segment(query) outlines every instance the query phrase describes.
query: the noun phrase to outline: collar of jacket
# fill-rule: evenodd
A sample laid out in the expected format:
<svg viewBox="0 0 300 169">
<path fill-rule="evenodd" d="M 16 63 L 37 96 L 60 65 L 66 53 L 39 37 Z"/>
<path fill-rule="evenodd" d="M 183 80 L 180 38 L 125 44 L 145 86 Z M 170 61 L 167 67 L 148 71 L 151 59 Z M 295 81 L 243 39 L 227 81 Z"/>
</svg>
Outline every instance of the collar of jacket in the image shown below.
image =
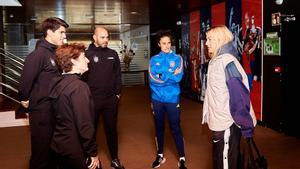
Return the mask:
<svg viewBox="0 0 300 169">
<path fill-rule="evenodd" d="M 37 41 L 36 48 L 39 47 L 43 47 L 48 49 L 53 52 L 56 50 L 57 46 L 48 42 L 48 41 L 44 39 L 46 38 L 41 38 L 41 39 Z"/>
<path fill-rule="evenodd" d="M 161 51 L 159 54 L 161 56 L 167 57 L 168 56 L 174 56 L 174 53 L 171 49 L 170 53 L 166 53 Z"/>
<path fill-rule="evenodd" d="M 57 98 L 62 92 L 65 88 L 67 86 L 73 82 L 74 80 L 79 79 L 81 78 L 80 74 L 76 73 L 72 73 L 68 74 L 64 74 L 61 76 L 56 77 L 51 80 L 49 87 L 49 97 L 53 99 Z M 63 79 L 67 79 L 67 78 L 70 80 L 65 80 L 64 83 L 61 83 Z"/>
<path fill-rule="evenodd" d="M 216 58 L 220 56 L 221 55 L 226 54 L 230 54 L 236 57 L 238 56 L 238 52 L 236 48 L 234 46 L 232 41 L 227 43 L 221 47 L 220 48 L 218 52 L 218 54 Z"/>
<path fill-rule="evenodd" d="M 91 43 L 88 48 L 88 49 L 93 50 L 99 51 L 103 51 L 109 48 L 106 47 L 104 48 L 100 47 L 102 46 L 96 47 L 94 43 Z"/>
</svg>

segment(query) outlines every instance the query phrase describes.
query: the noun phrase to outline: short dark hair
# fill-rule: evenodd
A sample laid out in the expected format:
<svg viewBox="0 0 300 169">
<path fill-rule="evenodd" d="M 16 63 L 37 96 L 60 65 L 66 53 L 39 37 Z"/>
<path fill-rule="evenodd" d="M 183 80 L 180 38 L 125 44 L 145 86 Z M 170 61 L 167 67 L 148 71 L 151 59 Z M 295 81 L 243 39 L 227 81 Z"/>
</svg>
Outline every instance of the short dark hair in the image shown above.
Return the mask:
<svg viewBox="0 0 300 169">
<path fill-rule="evenodd" d="M 81 53 L 85 52 L 85 47 L 83 43 L 73 43 L 69 44 L 65 44 L 61 46 L 56 49 L 56 62 L 60 70 L 65 71 L 63 72 L 68 72 L 72 70 L 73 63 L 72 65 L 71 59 L 77 59 L 80 55 Z"/>
<path fill-rule="evenodd" d="M 42 23 L 42 31 L 45 38 L 47 35 L 47 30 L 49 29 L 53 31 L 53 32 L 60 28 L 60 26 L 62 26 L 66 28 L 70 27 L 69 26 L 66 21 L 63 20 L 57 17 L 52 17 L 45 19 Z"/>
<path fill-rule="evenodd" d="M 160 30 L 156 32 L 156 37 L 157 43 L 159 43 L 161 38 L 164 37 L 169 37 L 171 41 L 172 39 L 172 35 L 171 30 Z"/>
</svg>

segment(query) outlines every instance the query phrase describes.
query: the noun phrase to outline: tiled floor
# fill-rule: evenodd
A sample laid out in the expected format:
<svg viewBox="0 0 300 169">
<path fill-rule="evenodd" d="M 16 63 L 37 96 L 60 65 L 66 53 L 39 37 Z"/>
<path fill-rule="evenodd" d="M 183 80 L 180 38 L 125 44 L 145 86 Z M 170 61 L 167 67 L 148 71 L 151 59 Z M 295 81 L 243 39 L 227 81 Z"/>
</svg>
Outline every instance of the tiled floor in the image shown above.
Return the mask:
<svg viewBox="0 0 300 169">
<path fill-rule="evenodd" d="M 150 107 L 149 93 L 148 88 L 137 86 L 133 87 L 124 87 L 120 103 L 120 107 L 118 123 L 119 132 L 119 154 L 121 161 L 125 165 L 126 169 L 149 169 L 153 160 L 154 160 L 156 151 L 154 137 L 154 127 L 152 115 Z M 210 133 L 206 125 L 201 125 L 201 112 L 202 104 L 194 102 L 188 99 L 182 98 L 182 115 L 181 123 L 185 140 L 185 144 L 187 165 L 189 169 L 211 169 L 211 152 Z M 270 169 L 296 169 L 300 168 L 300 140 L 261 126 L 257 126 L 255 132 L 255 139 L 259 148 L 268 160 Z M 0 128 L 0 169 L 27 169 L 30 155 L 30 132 L 28 127 L 14 127 L 10 128 Z M 170 131 L 167 126 L 166 130 L 165 155 L 168 161 L 159 168 L 164 169 L 177 169 L 177 157 L 174 142 L 171 136 Z M 102 124 L 97 135 L 99 146 L 100 155 L 104 169 L 108 169 L 110 163 L 107 148 L 105 143 Z"/>
</svg>

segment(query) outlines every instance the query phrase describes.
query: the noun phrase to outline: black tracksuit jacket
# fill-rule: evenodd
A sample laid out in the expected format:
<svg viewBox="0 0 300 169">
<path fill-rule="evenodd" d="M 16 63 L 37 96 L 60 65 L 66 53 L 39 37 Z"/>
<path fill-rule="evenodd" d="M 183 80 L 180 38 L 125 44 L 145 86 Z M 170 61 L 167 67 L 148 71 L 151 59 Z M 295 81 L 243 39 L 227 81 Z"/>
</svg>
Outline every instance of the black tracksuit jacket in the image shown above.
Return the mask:
<svg viewBox="0 0 300 169">
<path fill-rule="evenodd" d="M 41 39 L 38 44 L 35 50 L 26 57 L 24 66 L 20 80 L 19 95 L 21 101 L 29 100 L 29 109 L 30 111 L 39 109 L 46 102 L 49 95 L 49 83 L 51 79 L 60 75 L 59 71 L 55 63 L 55 54 L 56 46 L 48 42 L 44 39 Z"/>
<path fill-rule="evenodd" d="M 120 94 L 121 90 L 121 75 L 120 60 L 118 56 L 117 52 L 109 48 L 96 47 L 94 44 L 90 44 L 87 50 L 86 51 L 86 56 L 89 60 L 90 61 L 89 66 L 89 71 L 85 74 L 87 79 L 87 82 L 90 87 L 92 93 L 95 98 L 97 98 L 104 99 L 113 95 L 117 95 Z"/>
<path fill-rule="evenodd" d="M 97 155 L 97 145 L 95 135 L 94 121 L 95 117 L 94 110 L 94 106 L 90 90 L 87 84 L 81 80 L 79 74 L 66 74 L 62 76 L 53 79 L 50 86 L 51 91 L 49 96 L 53 105 L 55 117 L 56 124 L 55 125 L 53 136 L 51 143 L 51 148 L 57 153 L 62 156 L 75 159 L 78 158 L 84 158 Z"/>
</svg>

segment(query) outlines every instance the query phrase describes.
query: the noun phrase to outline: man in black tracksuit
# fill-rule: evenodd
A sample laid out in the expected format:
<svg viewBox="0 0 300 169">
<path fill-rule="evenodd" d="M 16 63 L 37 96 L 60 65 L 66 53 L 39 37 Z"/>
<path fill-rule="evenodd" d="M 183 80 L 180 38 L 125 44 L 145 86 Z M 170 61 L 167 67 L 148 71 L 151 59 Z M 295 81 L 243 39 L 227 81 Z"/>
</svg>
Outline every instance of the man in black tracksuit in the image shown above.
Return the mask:
<svg viewBox="0 0 300 169">
<path fill-rule="evenodd" d="M 120 95 L 121 89 L 121 74 L 120 61 L 117 52 L 107 47 L 109 35 L 107 30 L 101 27 L 97 27 L 94 32 L 93 38 L 95 43 L 90 44 L 86 52 L 86 56 L 90 61 L 89 66 L 89 70 L 86 75 L 87 75 L 87 82 L 91 90 L 93 97 L 95 105 L 96 123 L 95 121 L 96 128 L 100 115 L 102 115 L 106 137 L 106 140 L 111 157 L 111 167 L 117 169 L 121 169 L 125 168 L 120 164 L 118 157 L 118 146 L 117 125 L 118 103 Z"/>
<path fill-rule="evenodd" d="M 53 119 L 50 102 L 48 98 L 49 92 L 48 93 L 49 82 L 51 79 L 60 75 L 55 63 L 55 53 L 56 47 L 63 44 L 63 40 L 67 37 L 65 33 L 68 26 L 66 22 L 56 17 L 52 17 L 45 20 L 42 24 L 42 30 L 45 36 L 38 43 L 35 50 L 27 56 L 25 62 L 20 81 L 19 94 L 22 106 L 29 109 L 29 119 L 31 134 L 31 148 L 30 169 L 48 169 L 53 167 L 52 157 L 50 155 L 50 142 L 53 131 Z"/>
</svg>

